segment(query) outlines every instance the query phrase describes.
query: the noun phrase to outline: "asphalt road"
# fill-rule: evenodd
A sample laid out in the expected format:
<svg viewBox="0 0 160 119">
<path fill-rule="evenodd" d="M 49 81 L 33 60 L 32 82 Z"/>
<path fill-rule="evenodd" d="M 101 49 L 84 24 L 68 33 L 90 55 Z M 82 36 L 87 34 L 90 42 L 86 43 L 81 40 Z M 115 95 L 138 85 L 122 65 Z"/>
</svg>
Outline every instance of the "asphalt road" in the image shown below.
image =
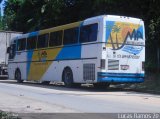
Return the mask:
<svg viewBox="0 0 160 119">
<path fill-rule="evenodd" d="M 14 81 L 7 80 L 1 80 L 0 83 L 0 110 L 12 112 L 17 113 L 159 113 L 160 111 L 160 96 L 158 95 L 151 94 L 141 93 L 130 91 L 122 91 L 118 89 L 113 89 L 113 88 L 106 90 L 97 90 L 93 88 L 88 87 L 74 88 L 65 88 L 64 86 L 46 85 L 35 84 L 26 82 L 22 84 L 19 84 Z"/>
</svg>

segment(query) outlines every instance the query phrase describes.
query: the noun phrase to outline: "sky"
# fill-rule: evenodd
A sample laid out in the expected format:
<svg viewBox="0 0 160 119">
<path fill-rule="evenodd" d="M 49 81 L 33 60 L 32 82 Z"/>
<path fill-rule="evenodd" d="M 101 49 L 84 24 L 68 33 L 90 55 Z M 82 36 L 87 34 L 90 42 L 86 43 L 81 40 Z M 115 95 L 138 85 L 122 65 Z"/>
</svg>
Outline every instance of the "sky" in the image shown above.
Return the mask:
<svg viewBox="0 0 160 119">
<path fill-rule="evenodd" d="M 1 4 L 0 3 L 1 10 L 1 14 L 3 17 L 4 7 L 4 1 L 5 1 L 7 0 L 3 0 Z"/>
</svg>

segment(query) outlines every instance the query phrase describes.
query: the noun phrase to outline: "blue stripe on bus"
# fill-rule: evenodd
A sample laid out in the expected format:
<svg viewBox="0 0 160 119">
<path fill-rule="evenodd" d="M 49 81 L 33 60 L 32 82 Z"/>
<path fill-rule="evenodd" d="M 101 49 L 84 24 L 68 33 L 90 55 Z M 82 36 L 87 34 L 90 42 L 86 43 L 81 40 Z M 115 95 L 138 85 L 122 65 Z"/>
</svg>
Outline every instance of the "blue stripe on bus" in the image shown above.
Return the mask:
<svg viewBox="0 0 160 119">
<path fill-rule="evenodd" d="M 106 42 L 107 42 L 109 38 L 112 31 L 112 29 L 115 23 L 115 21 L 107 21 L 106 24 Z"/>
<path fill-rule="evenodd" d="M 29 75 L 30 70 L 31 62 L 33 59 L 32 58 L 34 51 L 35 50 L 29 50 L 27 53 L 27 61 L 30 61 L 28 62 L 27 63 L 27 71 L 26 69 L 27 73 L 27 80 Z M 39 34 L 39 31 L 35 31 L 37 32 L 32 32 L 27 34 L 28 36 L 26 37 L 30 37 L 35 36 Z"/>
<path fill-rule="evenodd" d="M 104 76 L 117 77 L 144 77 L 144 73 L 110 73 L 102 72 L 98 72 L 98 76 Z"/>
<path fill-rule="evenodd" d="M 116 83 L 139 83 L 144 82 L 144 78 L 122 78 L 112 77 L 108 77 L 106 78 L 99 78 L 98 77 L 97 82 L 103 82 Z"/>
<path fill-rule="evenodd" d="M 81 45 L 78 45 L 74 46 L 70 46 L 72 47 L 68 46 L 64 46 L 58 55 L 57 54 L 56 60 L 69 59 L 74 59 L 81 58 Z"/>
<path fill-rule="evenodd" d="M 28 37 L 30 37 L 34 36 L 39 35 L 39 31 L 34 32 L 28 33 Z"/>
<path fill-rule="evenodd" d="M 141 73 L 109 73 L 99 72 L 98 75 L 97 82 L 109 82 L 124 83 L 129 83 L 133 82 L 131 83 L 136 82 L 134 83 L 138 82 L 136 83 L 140 82 L 138 83 L 143 82 L 144 82 L 144 78 L 145 74 Z"/>
<path fill-rule="evenodd" d="M 27 73 L 27 77 L 28 77 L 30 69 L 30 67 L 32 59 L 33 53 L 35 51 L 31 50 L 27 52 L 27 62 L 28 60 L 27 65 L 27 71 L 26 69 Z"/>
</svg>

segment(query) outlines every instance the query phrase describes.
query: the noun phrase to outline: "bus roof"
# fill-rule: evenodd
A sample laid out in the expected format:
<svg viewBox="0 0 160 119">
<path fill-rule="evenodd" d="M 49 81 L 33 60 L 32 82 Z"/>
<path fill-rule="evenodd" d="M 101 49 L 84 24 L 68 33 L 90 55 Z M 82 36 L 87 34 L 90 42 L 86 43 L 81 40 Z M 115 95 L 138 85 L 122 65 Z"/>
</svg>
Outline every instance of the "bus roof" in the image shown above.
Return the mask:
<svg viewBox="0 0 160 119">
<path fill-rule="evenodd" d="M 134 22 L 144 21 L 141 19 L 130 17 L 123 16 L 111 15 L 99 15 L 101 16 L 97 16 L 89 18 L 88 18 L 83 21 L 76 22 L 68 24 L 58 26 L 42 30 L 31 32 L 24 34 L 20 36 L 18 36 L 12 40 L 18 39 L 25 38 L 33 36 L 38 36 L 36 35 L 44 34 L 46 33 L 60 30 L 67 29 L 78 26 L 83 22 L 87 21 L 100 20 L 106 19 L 118 21 L 116 20 L 128 20 Z"/>
</svg>

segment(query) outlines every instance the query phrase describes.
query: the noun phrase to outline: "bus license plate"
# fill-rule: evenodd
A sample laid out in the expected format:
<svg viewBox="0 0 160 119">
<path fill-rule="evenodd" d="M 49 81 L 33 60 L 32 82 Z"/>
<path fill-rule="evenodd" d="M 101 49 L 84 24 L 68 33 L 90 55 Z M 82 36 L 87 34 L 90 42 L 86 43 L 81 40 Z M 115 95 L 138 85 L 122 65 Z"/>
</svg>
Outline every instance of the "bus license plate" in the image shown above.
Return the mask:
<svg viewBox="0 0 160 119">
<path fill-rule="evenodd" d="M 121 70 L 128 70 L 129 69 L 129 65 L 121 65 Z"/>
</svg>

